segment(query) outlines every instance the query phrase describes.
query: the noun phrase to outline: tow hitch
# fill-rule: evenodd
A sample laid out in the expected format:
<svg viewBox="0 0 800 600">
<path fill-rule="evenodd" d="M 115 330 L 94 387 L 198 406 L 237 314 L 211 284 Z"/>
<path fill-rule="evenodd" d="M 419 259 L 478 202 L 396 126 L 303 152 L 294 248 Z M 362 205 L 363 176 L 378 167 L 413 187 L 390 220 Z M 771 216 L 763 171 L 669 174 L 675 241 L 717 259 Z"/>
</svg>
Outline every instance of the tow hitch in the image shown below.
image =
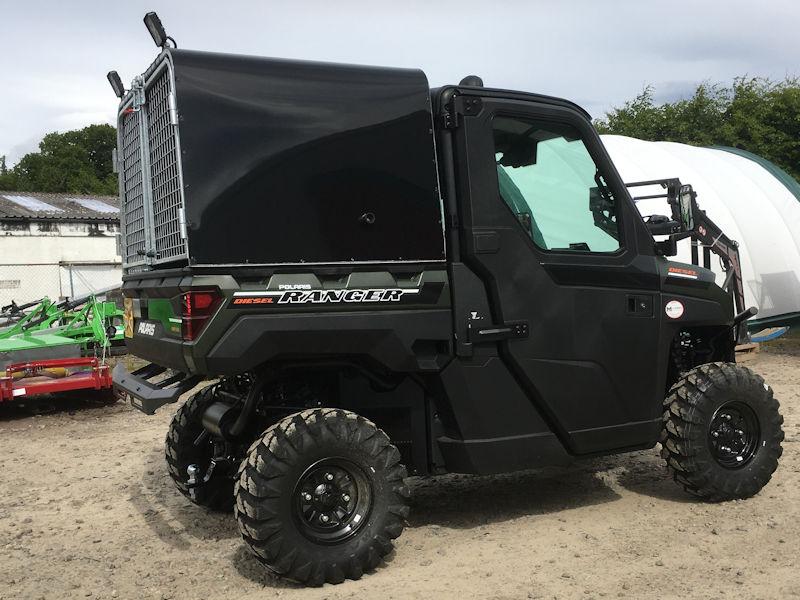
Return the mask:
<svg viewBox="0 0 800 600">
<path fill-rule="evenodd" d="M 217 463 L 216 459 L 212 459 L 206 472 L 201 480 L 199 480 L 200 468 L 197 464 L 190 464 L 187 468 L 188 481 L 186 485 L 189 491 L 190 498 L 194 501 L 196 499 L 196 488 L 205 484 L 210 480 L 216 467 Z"/>
</svg>

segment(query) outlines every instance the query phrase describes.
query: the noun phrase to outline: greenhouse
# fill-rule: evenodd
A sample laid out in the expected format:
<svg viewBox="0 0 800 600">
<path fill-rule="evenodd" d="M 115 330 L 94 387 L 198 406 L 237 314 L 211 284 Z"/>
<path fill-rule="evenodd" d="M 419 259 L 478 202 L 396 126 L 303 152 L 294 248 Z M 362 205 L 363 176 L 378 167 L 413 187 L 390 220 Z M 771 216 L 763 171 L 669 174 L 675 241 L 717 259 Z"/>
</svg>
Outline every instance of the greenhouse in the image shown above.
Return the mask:
<svg viewBox="0 0 800 600">
<path fill-rule="evenodd" d="M 705 148 L 669 142 L 651 142 L 615 135 L 603 135 L 602 139 L 625 183 L 678 177 L 684 184 L 691 184 L 697 193 L 698 204 L 723 230 L 727 235 L 738 242 L 741 256 L 746 305 L 758 307 L 759 313 L 750 326 L 800 324 L 800 185 L 791 176 L 766 159 L 738 149 L 721 147 Z M 642 200 L 636 204 L 642 215 L 671 214 L 664 200 Z M 677 260 L 691 262 L 690 241 L 680 241 Z M 718 273 L 718 284 L 723 280 L 721 266 L 714 261 L 711 266 Z"/>
</svg>

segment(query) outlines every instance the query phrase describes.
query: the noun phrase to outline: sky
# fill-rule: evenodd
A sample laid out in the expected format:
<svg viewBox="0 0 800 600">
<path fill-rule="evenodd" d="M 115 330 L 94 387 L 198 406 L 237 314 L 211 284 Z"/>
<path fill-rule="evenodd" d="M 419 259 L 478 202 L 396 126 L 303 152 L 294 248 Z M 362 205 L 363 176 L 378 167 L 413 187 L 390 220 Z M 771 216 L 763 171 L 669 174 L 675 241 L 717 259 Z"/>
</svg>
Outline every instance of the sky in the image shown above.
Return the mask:
<svg viewBox="0 0 800 600">
<path fill-rule="evenodd" d="M 182 48 L 280 57 L 423 68 L 432 87 L 457 82 L 467 74 L 478 74 L 490 86 L 556 95 L 577 102 L 596 117 L 634 97 L 648 84 L 654 86 L 657 101 L 687 98 L 702 81 L 729 83 L 736 75 L 761 76 L 777 79 L 800 74 L 799 0 L 561 0 L 358 1 L 344 0 L 206 0 L 178 1 L 0 0 L 0 38 L 4 54 L 0 67 L 0 152 L 12 165 L 26 152 L 35 151 L 44 133 L 80 128 L 93 123 L 114 123 L 117 103 L 104 74 L 115 68 L 127 85 L 158 53 L 141 19 L 148 10 L 156 10 L 169 33 Z"/>
</svg>

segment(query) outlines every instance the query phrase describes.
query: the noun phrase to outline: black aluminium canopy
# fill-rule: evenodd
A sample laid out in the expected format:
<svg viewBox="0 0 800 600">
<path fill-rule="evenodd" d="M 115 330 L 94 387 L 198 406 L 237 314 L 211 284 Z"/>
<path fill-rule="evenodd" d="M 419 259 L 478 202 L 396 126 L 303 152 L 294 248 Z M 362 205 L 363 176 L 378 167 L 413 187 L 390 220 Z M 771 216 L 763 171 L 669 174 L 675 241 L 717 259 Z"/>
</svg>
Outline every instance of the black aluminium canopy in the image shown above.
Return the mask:
<svg viewBox="0 0 800 600">
<path fill-rule="evenodd" d="M 174 67 L 190 263 L 195 264 L 238 264 L 317 263 L 360 261 L 432 261 L 445 259 L 434 150 L 429 86 L 423 71 L 230 55 L 171 49 L 167 50 Z"/>
</svg>

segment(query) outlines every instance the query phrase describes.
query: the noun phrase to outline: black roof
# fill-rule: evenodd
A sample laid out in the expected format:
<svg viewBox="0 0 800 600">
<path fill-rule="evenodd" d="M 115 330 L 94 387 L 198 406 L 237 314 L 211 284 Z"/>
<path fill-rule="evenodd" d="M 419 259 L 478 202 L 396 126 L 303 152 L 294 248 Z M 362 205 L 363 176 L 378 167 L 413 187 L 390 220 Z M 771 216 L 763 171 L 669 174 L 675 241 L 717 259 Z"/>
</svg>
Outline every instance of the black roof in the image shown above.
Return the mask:
<svg viewBox="0 0 800 600">
<path fill-rule="evenodd" d="M 14 219 L 60 221 L 96 221 L 119 222 L 119 199 L 114 196 L 99 196 L 76 193 L 50 193 L 7 191 L 0 191 L 0 220 Z"/>
</svg>

